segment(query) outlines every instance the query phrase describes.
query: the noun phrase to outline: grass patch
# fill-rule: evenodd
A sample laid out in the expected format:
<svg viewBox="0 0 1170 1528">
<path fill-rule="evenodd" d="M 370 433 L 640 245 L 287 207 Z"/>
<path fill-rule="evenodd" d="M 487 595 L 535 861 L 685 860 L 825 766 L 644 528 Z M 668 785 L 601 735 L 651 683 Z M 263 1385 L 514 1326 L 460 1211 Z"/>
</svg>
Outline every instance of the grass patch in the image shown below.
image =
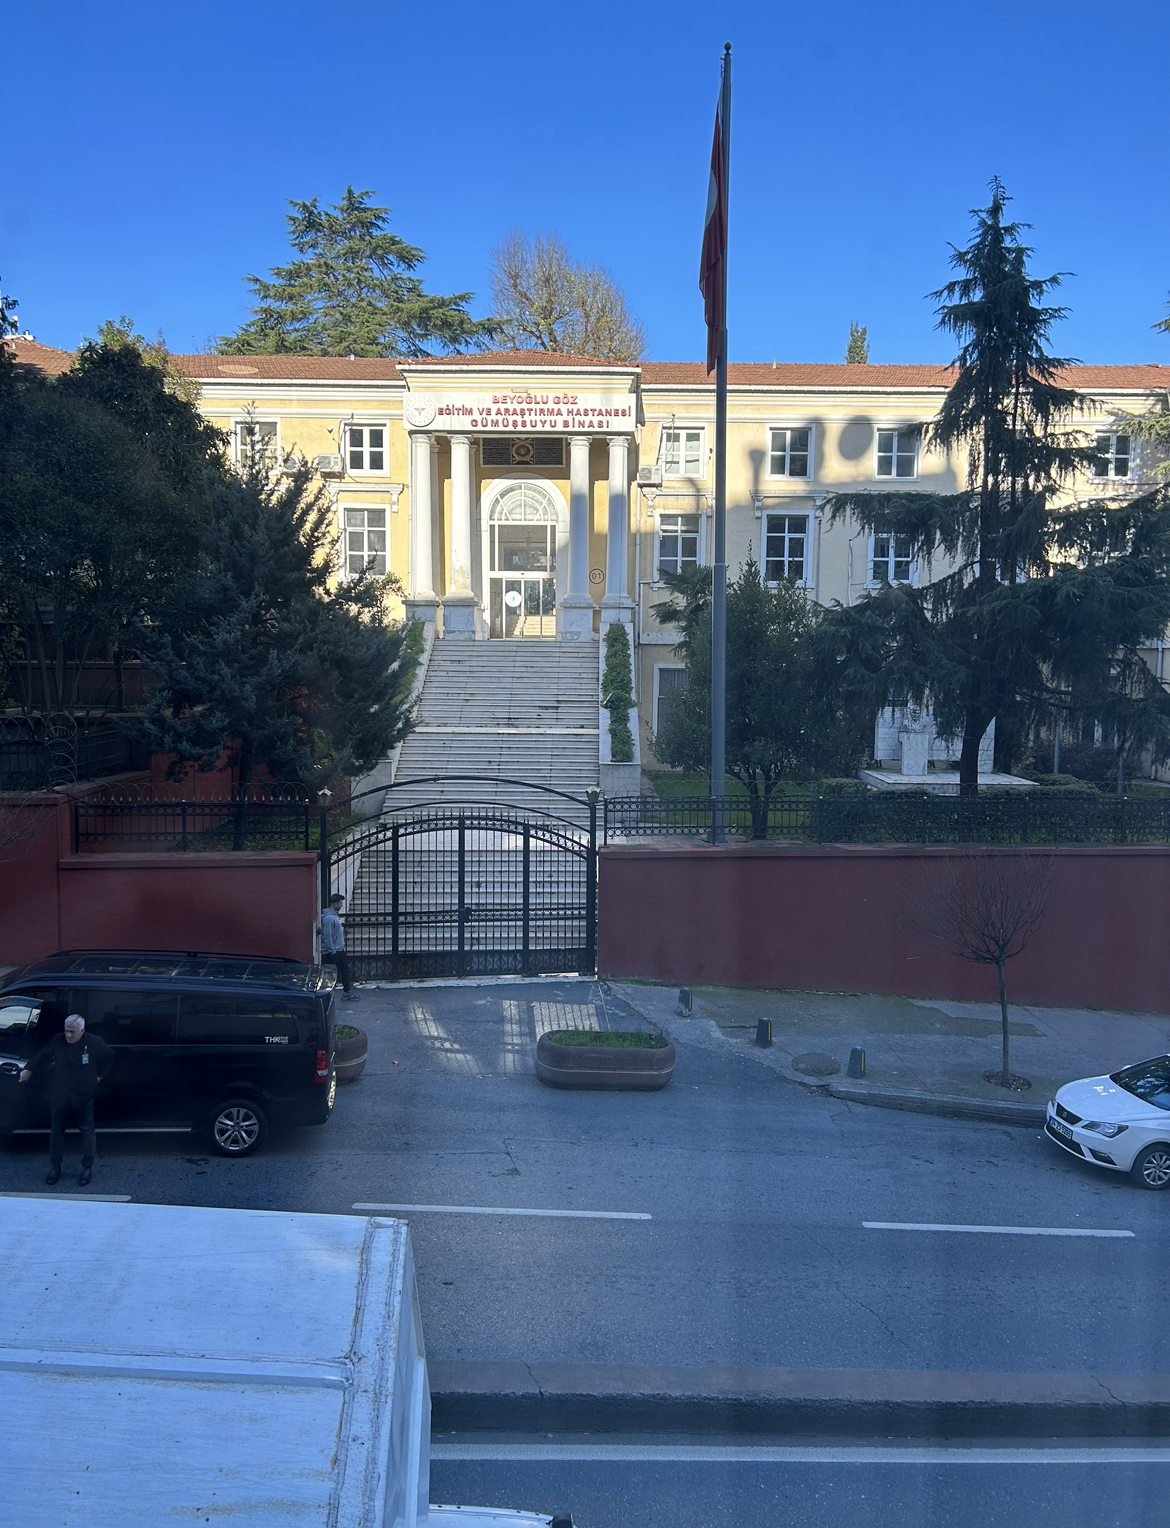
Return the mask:
<svg viewBox="0 0 1170 1528">
<path fill-rule="evenodd" d="M 662 799 L 706 797 L 709 789 L 707 774 L 695 772 L 654 771 L 648 773 L 656 795 Z M 728 795 L 747 795 L 744 785 L 728 776 Z"/>
<path fill-rule="evenodd" d="M 569 1046 L 615 1048 L 665 1048 L 669 1042 L 662 1035 L 641 1031 L 614 1031 L 566 1030 L 549 1032 L 546 1038 L 555 1043 Z"/>
</svg>

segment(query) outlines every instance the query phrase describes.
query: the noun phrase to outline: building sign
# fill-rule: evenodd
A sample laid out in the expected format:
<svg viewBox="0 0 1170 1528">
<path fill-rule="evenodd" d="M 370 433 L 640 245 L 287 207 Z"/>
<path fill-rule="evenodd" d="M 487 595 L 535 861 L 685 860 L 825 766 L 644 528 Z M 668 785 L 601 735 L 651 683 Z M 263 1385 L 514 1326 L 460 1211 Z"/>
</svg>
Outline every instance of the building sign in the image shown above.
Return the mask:
<svg viewBox="0 0 1170 1528">
<path fill-rule="evenodd" d="M 545 390 L 504 390 L 488 393 L 408 394 L 404 401 L 404 420 L 410 429 L 431 429 L 445 433 L 554 434 L 630 432 L 636 426 L 636 400 L 633 394 L 611 395 L 551 389 Z"/>
</svg>

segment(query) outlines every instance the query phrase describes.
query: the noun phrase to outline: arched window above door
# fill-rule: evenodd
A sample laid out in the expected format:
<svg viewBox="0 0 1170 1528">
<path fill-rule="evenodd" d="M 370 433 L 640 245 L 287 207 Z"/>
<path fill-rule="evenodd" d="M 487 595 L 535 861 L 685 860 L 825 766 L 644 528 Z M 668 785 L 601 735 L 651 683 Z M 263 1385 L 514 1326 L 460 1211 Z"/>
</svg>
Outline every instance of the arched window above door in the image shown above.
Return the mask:
<svg viewBox="0 0 1170 1528">
<path fill-rule="evenodd" d="M 491 506 L 489 518 L 492 522 L 511 524 L 555 524 L 558 518 L 554 501 L 550 493 L 538 483 L 524 481 L 512 484 L 498 494 Z"/>
</svg>

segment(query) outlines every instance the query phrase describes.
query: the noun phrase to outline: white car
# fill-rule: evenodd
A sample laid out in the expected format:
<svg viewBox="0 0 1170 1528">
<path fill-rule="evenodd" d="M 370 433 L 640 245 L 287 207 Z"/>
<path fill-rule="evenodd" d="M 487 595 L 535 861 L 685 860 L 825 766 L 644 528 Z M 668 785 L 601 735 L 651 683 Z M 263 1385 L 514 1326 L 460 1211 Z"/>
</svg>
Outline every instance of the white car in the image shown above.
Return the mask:
<svg viewBox="0 0 1170 1528">
<path fill-rule="evenodd" d="M 1074 1081 L 1059 1089 L 1047 1108 L 1046 1134 L 1068 1152 L 1096 1165 L 1119 1172 L 1129 1172 L 1135 1184 L 1154 1191 L 1170 1187 L 1170 1055 L 1162 1055 L 1108 1075 Z"/>
</svg>

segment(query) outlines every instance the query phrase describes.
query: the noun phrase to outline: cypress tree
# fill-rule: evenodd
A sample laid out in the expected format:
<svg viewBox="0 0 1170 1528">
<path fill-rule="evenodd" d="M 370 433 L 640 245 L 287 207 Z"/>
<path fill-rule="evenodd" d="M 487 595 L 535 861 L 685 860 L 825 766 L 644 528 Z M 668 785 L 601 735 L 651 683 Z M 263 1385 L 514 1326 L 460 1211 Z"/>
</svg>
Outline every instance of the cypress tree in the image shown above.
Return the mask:
<svg viewBox="0 0 1170 1528">
<path fill-rule="evenodd" d="M 888 585 L 828 614 L 820 630 L 823 656 L 871 713 L 886 704 L 929 704 L 941 734 L 961 738 L 960 795 L 976 795 L 979 739 L 997 716 L 1018 732 L 1026 720 L 1049 714 L 1054 706 L 1081 714 L 1110 715 L 1113 728 L 1164 749 L 1170 734 L 1170 701 L 1139 658 L 1140 644 L 1161 635 L 1170 619 L 1170 518 L 1164 489 L 1124 502 L 1073 503 L 1064 490 L 1097 459 L 1095 445 L 1073 422 L 1092 402 L 1062 383 L 1070 360 L 1048 352 L 1049 332 L 1067 310 L 1047 303 L 1062 276 L 1032 277 L 1021 223 L 1005 221 L 1006 192 L 994 179 L 989 207 L 977 211 L 973 242 L 951 254 L 958 275 L 935 293 L 940 327 L 959 341 L 955 378 L 936 419 L 921 427 L 924 443 L 966 458 L 966 485 L 954 495 L 912 490 L 839 494 L 827 501 L 832 520 L 851 517 L 868 531 L 905 536 L 923 562 L 942 550 L 954 570 L 921 588 Z"/>
</svg>

